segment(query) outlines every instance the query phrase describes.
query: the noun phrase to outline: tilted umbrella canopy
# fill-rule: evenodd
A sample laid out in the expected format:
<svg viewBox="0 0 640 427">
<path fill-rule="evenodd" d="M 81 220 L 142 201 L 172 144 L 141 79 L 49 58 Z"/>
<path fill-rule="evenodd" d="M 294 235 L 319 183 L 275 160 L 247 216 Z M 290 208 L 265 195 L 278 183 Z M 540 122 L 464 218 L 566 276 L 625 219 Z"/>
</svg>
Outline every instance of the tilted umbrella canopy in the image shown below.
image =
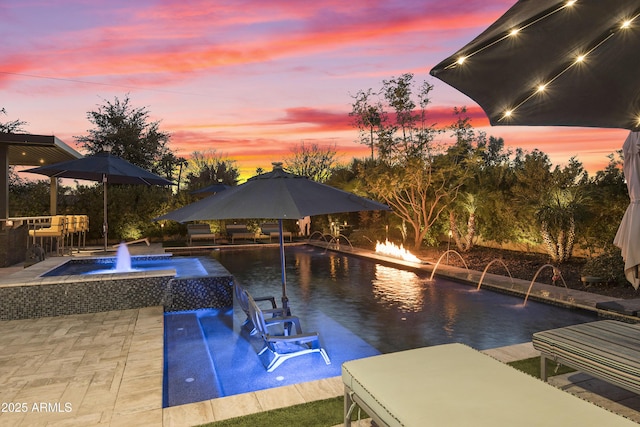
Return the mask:
<svg viewBox="0 0 640 427">
<path fill-rule="evenodd" d="M 580 0 L 574 1 L 520 0 L 493 24 L 468 44 L 433 68 L 431 74 L 464 93 L 480 105 L 493 125 L 571 126 L 632 129 L 628 140 L 638 138 L 634 131 L 640 128 L 640 80 L 637 73 L 640 68 L 640 2 L 636 0 Z M 627 277 L 634 287 L 638 287 L 637 265 L 640 261 L 640 209 L 636 208 L 636 181 L 638 172 L 638 148 L 625 150 L 625 173 L 632 202 L 626 213 L 614 242 L 621 247 L 626 266 Z"/>
<path fill-rule="evenodd" d="M 51 177 L 76 179 L 103 182 L 104 216 L 103 226 L 104 236 L 104 251 L 107 249 L 108 232 L 107 209 L 107 183 L 118 184 L 172 185 L 175 183 L 139 167 L 119 157 L 106 152 L 93 155 L 77 159 L 25 170 L 23 172 L 35 173 Z"/>
<path fill-rule="evenodd" d="M 640 80 L 637 73 L 640 68 L 640 3 L 635 0 L 580 0 L 576 1 L 520 0 L 475 39 L 433 68 L 431 74 L 464 93 L 480 105 L 486 113 L 492 125 L 573 126 L 634 129 L 638 127 L 640 114 Z"/>
<path fill-rule="evenodd" d="M 201 220 L 244 219 L 278 219 L 280 230 L 280 247 L 283 293 L 283 304 L 287 305 L 284 257 L 284 245 L 282 233 L 282 219 L 298 219 L 308 216 L 348 212 L 390 210 L 389 206 L 308 179 L 301 176 L 285 172 L 280 163 L 275 163 L 273 171 L 252 177 L 247 182 L 168 213 L 154 220 L 171 220 L 182 222 Z"/>
</svg>

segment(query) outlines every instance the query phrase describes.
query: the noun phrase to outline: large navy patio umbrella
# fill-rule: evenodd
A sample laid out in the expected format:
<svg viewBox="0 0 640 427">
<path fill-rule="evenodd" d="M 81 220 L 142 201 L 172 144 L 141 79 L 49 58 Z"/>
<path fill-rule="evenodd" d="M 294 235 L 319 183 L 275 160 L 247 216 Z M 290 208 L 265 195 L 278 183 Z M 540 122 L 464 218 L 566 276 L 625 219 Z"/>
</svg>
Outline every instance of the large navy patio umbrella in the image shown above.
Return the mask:
<svg viewBox="0 0 640 427">
<path fill-rule="evenodd" d="M 640 16 L 640 0 L 520 0 L 476 38 L 434 67 L 431 74 L 464 93 L 481 106 L 492 125 L 572 126 L 628 129 L 632 131 L 625 152 L 625 174 L 628 182 L 640 179 L 640 162 L 628 156 L 640 156 L 639 137 L 633 134 L 640 126 Z M 640 242 L 640 208 L 634 213 L 628 210 L 614 243 L 622 248 L 627 277 L 637 290 L 638 286 L 637 266 L 640 262 L 640 244 L 629 245 L 634 242 Z M 637 201 L 630 188 L 631 210 Z M 631 233 L 625 238 L 620 233 Z M 633 186 L 640 188 L 640 181 Z"/>
<path fill-rule="evenodd" d="M 277 219 L 279 223 L 279 238 L 281 269 L 283 307 L 288 308 L 286 288 L 284 246 L 282 224 L 282 219 L 298 219 L 308 216 L 348 212 L 390 210 L 389 206 L 308 179 L 305 177 L 285 172 L 281 163 L 274 163 L 273 171 L 252 177 L 245 183 L 188 205 L 159 217 L 154 220 L 173 220 L 179 222 L 186 222 L 200 220 L 243 219 Z"/>
<path fill-rule="evenodd" d="M 190 194 L 195 195 L 207 195 L 216 194 L 229 188 L 231 187 L 228 185 L 223 184 L 219 183 L 215 183 L 199 189 L 190 192 Z"/>
<path fill-rule="evenodd" d="M 575 0 L 571 1 L 545 0 L 520 0 L 476 38 L 434 67 L 430 73 L 468 96 L 480 105 L 486 113 L 492 125 L 567 126 L 636 129 L 640 124 L 640 80 L 637 73 L 640 68 L 640 3 L 636 0 Z"/>
<path fill-rule="evenodd" d="M 139 167 L 119 157 L 106 152 L 102 152 L 97 154 L 77 159 L 25 170 L 23 172 L 35 173 L 51 177 L 76 179 L 103 182 L 103 205 L 104 217 L 103 221 L 104 247 L 105 253 L 107 249 L 108 233 L 107 208 L 107 183 L 118 184 L 131 184 L 158 185 L 163 186 L 175 183 Z"/>
</svg>

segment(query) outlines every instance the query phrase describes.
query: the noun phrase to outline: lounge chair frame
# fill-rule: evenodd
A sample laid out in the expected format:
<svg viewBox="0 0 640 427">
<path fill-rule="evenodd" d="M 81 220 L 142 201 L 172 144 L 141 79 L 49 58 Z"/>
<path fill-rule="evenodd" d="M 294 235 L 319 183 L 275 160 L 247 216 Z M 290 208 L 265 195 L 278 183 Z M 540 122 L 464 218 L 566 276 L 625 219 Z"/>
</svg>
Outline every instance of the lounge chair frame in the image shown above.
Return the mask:
<svg viewBox="0 0 640 427">
<path fill-rule="evenodd" d="M 257 331 L 253 325 L 249 308 L 248 292 L 242 287 L 238 281 L 234 279 L 234 293 L 236 300 L 245 314 L 246 314 L 246 318 L 242 326 L 252 325 L 251 335 L 254 335 Z M 270 315 L 274 318 L 290 315 L 290 311 L 282 308 L 278 308 L 274 296 L 263 296 L 259 297 L 253 297 L 254 301 L 259 302 L 263 302 L 265 301 L 270 303 L 271 307 L 266 309 L 262 309 L 263 314 Z M 270 319 L 266 320 L 267 324 L 272 323 Z"/>
<path fill-rule="evenodd" d="M 249 294 L 245 292 L 248 298 L 250 315 L 253 325 L 264 341 L 265 345 L 258 354 L 261 355 L 268 351 L 274 356 L 266 366 L 267 372 L 272 372 L 284 362 L 291 358 L 312 353 L 320 353 L 328 366 L 331 362 L 320 341 L 320 337 L 317 332 L 307 333 L 303 333 L 298 318 L 293 316 L 287 316 L 276 318 L 268 319 L 269 325 L 265 319 L 262 311 L 257 305 L 254 299 Z M 269 331 L 268 327 L 278 323 L 283 324 L 283 329 L 285 330 L 295 327 L 295 333 L 287 335 L 272 335 Z M 294 351 L 281 352 L 281 348 L 283 344 L 293 344 L 298 348 Z"/>
</svg>

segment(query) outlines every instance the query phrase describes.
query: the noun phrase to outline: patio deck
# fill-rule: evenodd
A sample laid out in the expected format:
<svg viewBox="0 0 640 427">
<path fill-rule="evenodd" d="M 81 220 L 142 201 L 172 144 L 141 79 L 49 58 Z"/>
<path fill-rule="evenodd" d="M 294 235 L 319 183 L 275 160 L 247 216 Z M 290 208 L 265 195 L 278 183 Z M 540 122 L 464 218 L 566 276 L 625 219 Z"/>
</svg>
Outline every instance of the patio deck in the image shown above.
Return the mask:
<svg viewBox="0 0 640 427">
<path fill-rule="evenodd" d="M 163 347 L 163 317 L 162 306 L 137 309 L 22 320 L 0 321 L 0 336 L 4 337 L 0 352 L 0 400 L 4 411 L 0 411 L 0 424 L 4 426 L 43 426 L 48 425 L 91 426 L 121 425 L 154 426 L 189 426 L 341 395 L 343 391 L 340 377 L 171 407 L 162 408 Z M 640 423 L 640 396 L 579 373 L 551 378 L 550 383 Z M 538 354 L 529 343 L 485 351 L 504 362 L 532 357 Z M 18 266 L 0 270 L 4 283 L 11 277 L 18 281 L 26 280 L 34 272 Z M 581 304 L 595 304 L 599 299 L 579 295 Z"/>
</svg>

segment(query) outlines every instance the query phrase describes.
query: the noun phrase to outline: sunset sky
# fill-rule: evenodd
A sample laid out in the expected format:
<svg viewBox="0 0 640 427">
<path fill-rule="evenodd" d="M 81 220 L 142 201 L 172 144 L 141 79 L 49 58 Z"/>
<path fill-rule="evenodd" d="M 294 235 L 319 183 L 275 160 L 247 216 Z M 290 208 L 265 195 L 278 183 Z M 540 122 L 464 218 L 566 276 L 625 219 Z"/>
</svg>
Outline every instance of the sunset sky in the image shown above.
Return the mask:
<svg viewBox="0 0 640 427">
<path fill-rule="evenodd" d="M 358 136 L 349 119 L 353 94 L 362 89 L 380 88 L 382 81 L 410 71 L 418 82 L 426 80 L 434 85 L 429 118 L 443 127 L 453 121 L 452 107 L 467 106 L 475 128 L 504 139 L 507 146 L 531 150 L 537 148 L 549 154 L 553 163 L 563 165 L 574 155 L 593 173 L 607 164 L 607 155 L 620 148 L 629 131 L 575 128 L 490 127 L 482 110 L 471 100 L 428 74 L 432 67 L 471 40 L 508 9 L 516 0 L 313 0 L 226 0 L 3 0 L 0 5 L 0 106 L 8 112 L 0 121 L 24 120 L 27 133 L 54 135 L 78 150 L 74 136 L 85 135 L 92 126 L 85 114 L 106 102 L 129 95 L 134 107 L 147 107 L 153 120 L 161 120 L 161 129 L 172 134 L 170 147 L 177 156 L 189 157 L 192 152 L 213 149 L 238 163 L 244 178 L 253 175 L 257 166 L 269 170 L 270 164 L 289 155 L 292 146 L 302 143 L 335 144 L 342 162 L 367 155 L 369 148 L 354 141 Z M 444 134 L 441 142 L 450 142 L 451 136 Z"/>
</svg>

